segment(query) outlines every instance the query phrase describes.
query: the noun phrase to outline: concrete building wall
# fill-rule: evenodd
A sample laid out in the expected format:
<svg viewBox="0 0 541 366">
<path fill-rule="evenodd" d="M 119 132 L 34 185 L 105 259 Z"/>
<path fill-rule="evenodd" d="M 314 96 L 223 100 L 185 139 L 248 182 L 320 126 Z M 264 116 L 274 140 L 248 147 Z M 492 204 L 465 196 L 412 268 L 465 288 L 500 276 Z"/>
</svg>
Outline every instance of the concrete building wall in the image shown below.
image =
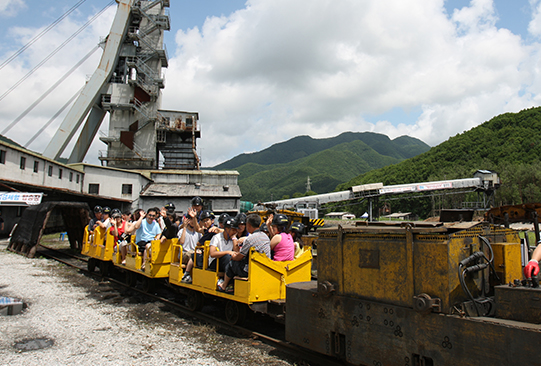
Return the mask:
<svg viewBox="0 0 541 366">
<path fill-rule="evenodd" d="M 156 183 L 174 183 L 197 184 L 195 183 L 214 185 L 238 185 L 238 171 L 211 171 L 203 170 L 195 171 L 173 171 L 169 172 L 165 171 L 151 171 L 151 179 Z"/>
<path fill-rule="evenodd" d="M 83 193 L 94 194 L 109 197 L 133 200 L 137 199 L 141 190 L 150 181 L 137 172 L 131 172 L 124 170 L 88 165 L 84 165 L 84 169 L 85 175 L 84 180 Z"/>
<path fill-rule="evenodd" d="M 0 176 L 4 179 L 12 181 L 24 182 L 26 184 L 51 187 L 81 192 L 83 177 L 83 172 L 68 166 L 46 158 L 15 146 L 0 142 Z"/>
</svg>

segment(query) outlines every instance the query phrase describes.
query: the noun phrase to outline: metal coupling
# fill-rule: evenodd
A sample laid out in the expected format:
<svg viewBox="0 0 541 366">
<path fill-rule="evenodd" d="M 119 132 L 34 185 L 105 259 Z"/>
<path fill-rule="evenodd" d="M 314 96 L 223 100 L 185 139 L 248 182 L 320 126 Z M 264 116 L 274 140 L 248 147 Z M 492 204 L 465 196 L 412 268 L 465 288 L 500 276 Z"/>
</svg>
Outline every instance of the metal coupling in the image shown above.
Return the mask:
<svg viewBox="0 0 541 366">
<path fill-rule="evenodd" d="M 431 298 L 427 293 L 423 293 L 413 297 L 413 306 L 416 311 L 421 312 L 441 312 L 441 298 Z"/>
</svg>

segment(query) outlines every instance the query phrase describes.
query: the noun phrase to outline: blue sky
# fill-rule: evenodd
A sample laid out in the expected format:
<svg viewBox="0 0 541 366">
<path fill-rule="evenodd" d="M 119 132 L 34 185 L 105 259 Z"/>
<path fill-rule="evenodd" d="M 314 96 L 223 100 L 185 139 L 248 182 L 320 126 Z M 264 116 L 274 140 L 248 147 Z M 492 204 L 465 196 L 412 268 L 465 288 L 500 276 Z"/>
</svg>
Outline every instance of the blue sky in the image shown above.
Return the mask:
<svg viewBox="0 0 541 366">
<path fill-rule="evenodd" d="M 541 76 L 538 65 L 541 53 L 541 0 L 362 0 L 298 0 L 172 0 L 170 9 L 172 29 L 165 37 L 170 59 L 163 96 L 162 108 L 200 112 L 202 134 L 198 146 L 205 166 L 212 166 L 243 152 L 256 151 L 301 134 L 319 138 L 335 136 L 346 131 L 369 131 L 383 133 L 393 138 L 403 135 L 416 137 L 434 146 L 499 114 L 540 105 L 541 98 Z M 114 13 L 114 5 L 62 51 L 0 103 L 0 132 L 108 33 Z M 0 63 L 79 1 L 0 0 Z M 0 70 L 2 94 L 109 1 L 93 0 L 85 3 L 13 62 Z M 97 53 L 6 135 L 24 145 L 37 125 L 42 125 L 80 88 L 95 69 L 101 55 Z M 42 152 L 60 122 L 61 117 L 29 147 Z M 104 145 L 96 139 L 86 161 L 97 163 L 97 150 L 104 150 Z M 100 130 L 108 130 L 105 123 Z"/>
</svg>

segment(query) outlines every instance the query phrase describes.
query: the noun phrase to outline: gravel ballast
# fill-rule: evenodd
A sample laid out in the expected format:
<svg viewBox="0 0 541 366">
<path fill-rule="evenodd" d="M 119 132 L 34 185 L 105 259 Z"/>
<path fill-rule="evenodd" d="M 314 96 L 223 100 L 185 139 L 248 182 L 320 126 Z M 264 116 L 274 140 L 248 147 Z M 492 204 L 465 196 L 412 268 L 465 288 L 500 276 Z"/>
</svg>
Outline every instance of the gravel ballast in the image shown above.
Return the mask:
<svg viewBox="0 0 541 366">
<path fill-rule="evenodd" d="M 233 337 L 166 309 L 163 304 L 134 296 L 123 296 L 122 291 L 107 282 L 101 282 L 54 261 L 41 258 L 31 259 L 6 251 L 7 242 L 0 243 L 0 295 L 21 299 L 29 306 L 20 315 L 0 316 L 0 365 L 49 365 L 66 364 L 89 365 L 111 364 L 120 365 L 251 365 L 255 364 L 280 365 L 291 365 L 280 352 L 256 340 Z"/>
</svg>

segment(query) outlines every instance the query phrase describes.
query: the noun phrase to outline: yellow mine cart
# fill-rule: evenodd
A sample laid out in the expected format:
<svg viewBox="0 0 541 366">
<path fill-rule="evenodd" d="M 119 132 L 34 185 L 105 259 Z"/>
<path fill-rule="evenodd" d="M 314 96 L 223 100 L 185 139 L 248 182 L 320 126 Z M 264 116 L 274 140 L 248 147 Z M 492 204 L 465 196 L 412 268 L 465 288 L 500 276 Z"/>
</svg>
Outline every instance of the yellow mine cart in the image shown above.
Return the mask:
<svg viewBox="0 0 541 366">
<path fill-rule="evenodd" d="M 171 260 L 172 247 L 177 243 L 178 238 L 165 240 L 163 243 L 159 240 L 155 240 L 151 241 L 150 254 L 145 264 L 145 268 L 141 270 L 143 253 L 139 253 L 137 245 L 133 241 L 129 243 L 126 257 L 125 264 L 121 264 L 120 252 L 116 252 L 114 261 L 115 267 L 126 273 L 126 283 L 131 286 L 136 285 L 137 278 L 143 282 L 143 288 L 148 291 L 153 283 L 152 279 L 165 279 L 169 277 L 169 273 Z"/>
<path fill-rule="evenodd" d="M 230 281 L 235 290 L 231 293 L 217 292 L 217 281 L 225 275 L 218 271 L 219 266 L 213 271 L 208 269 L 209 247 L 209 241 L 203 246 L 196 247 L 196 253 L 199 251 L 203 257 L 203 263 L 202 268 L 193 267 L 192 276 L 192 284 L 181 283 L 182 273 L 182 265 L 171 271 L 170 283 L 181 287 L 188 296 L 187 303 L 192 310 L 199 310 L 203 305 L 204 296 L 212 296 L 226 300 L 226 320 L 232 324 L 238 324 L 244 320 L 248 306 L 252 311 L 264 313 L 282 320 L 286 296 L 286 285 L 296 282 L 311 281 L 311 267 L 312 255 L 309 247 L 298 259 L 291 261 L 273 261 L 263 254 L 252 249 L 249 254 L 248 267 L 249 276 L 245 278 L 236 277 Z"/>
<path fill-rule="evenodd" d="M 97 227 L 91 235 L 88 231 L 88 225 L 85 230 L 83 241 L 83 247 L 81 252 L 82 254 L 90 257 L 88 261 L 88 268 L 89 272 L 93 272 L 98 265 L 101 271 L 105 276 L 110 262 L 112 261 L 114 249 L 114 238 L 111 234 L 101 227 Z"/>
</svg>

